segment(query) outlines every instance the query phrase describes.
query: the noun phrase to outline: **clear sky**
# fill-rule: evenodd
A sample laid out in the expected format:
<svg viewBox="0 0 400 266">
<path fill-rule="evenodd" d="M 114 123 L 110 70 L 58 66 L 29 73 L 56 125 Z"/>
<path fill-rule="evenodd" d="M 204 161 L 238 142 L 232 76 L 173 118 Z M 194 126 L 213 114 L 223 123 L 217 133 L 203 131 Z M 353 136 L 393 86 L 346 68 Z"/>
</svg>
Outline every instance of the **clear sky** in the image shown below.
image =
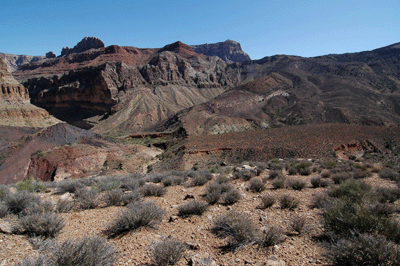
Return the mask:
<svg viewBox="0 0 400 266">
<path fill-rule="evenodd" d="M 203 0 L 173 0 L 169 1 L 153 0 L 0 0 L 0 52 L 15 54 L 43 55 L 50 50 L 59 55 L 64 46 L 74 47 L 84 36 L 94 36 L 100 38 L 107 46 L 113 44 L 143 48 L 159 48 L 165 45 L 179 40 L 187 44 L 198 44 L 219 42 L 228 39 L 240 42 L 243 50 L 249 54 L 253 60 L 277 54 L 284 54 L 304 56 L 315 56 L 333 53 L 355 52 L 369 50 L 400 42 L 400 0 Z"/>
</svg>

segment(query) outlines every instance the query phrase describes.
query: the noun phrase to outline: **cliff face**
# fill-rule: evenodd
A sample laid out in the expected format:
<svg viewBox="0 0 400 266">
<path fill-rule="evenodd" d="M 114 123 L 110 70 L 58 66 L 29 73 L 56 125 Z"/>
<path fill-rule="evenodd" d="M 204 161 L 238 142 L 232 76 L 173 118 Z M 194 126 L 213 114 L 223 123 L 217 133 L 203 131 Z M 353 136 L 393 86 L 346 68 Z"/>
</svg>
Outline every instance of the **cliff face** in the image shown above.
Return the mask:
<svg viewBox="0 0 400 266">
<path fill-rule="evenodd" d="M 27 63 L 31 63 L 39 61 L 45 58 L 45 56 L 40 56 L 20 55 L 16 55 L 10 54 L 0 53 L 0 58 L 3 60 L 7 67 L 7 70 L 12 73 L 16 70 L 22 65 Z"/>
<path fill-rule="evenodd" d="M 194 51 L 198 53 L 210 56 L 218 56 L 223 60 L 230 63 L 235 62 L 242 62 L 251 60 L 250 56 L 243 51 L 241 47 L 240 43 L 231 40 L 227 40 L 224 42 L 215 43 L 211 44 L 194 45 L 190 45 Z"/>
<path fill-rule="evenodd" d="M 55 75 L 28 78 L 23 84 L 29 89 L 34 104 L 44 108 L 57 117 L 72 124 L 85 128 L 89 128 L 101 122 L 104 128 L 111 130 L 112 127 L 127 130 L 145 130 L 162 121 L 181 110 L 214 98 L 224 91 L 226 87 L 234 83 L 224 71 L 226 63 L 217 57 L 209 57 L 195 53 L 190 46 L 177 42 L 157 50 L 147 50 L 114 46 L 66 56 L 49 61 L 49 67 L 39 66 L 34 64 L 25 66 L 16 72 L 17 78 L 26 77 L 31 74 L 36 75 L 38 69 L 44 69 L 49 74 L 51 70 Z M 115 118 L 114 114 L 121 110 L 126 110 L 118 120 L 120 124 L 115 125 Z M 58 74 L 78 63 L 87 66 Z M 96 127 L 99 132 L 104 132 L 102 128 Z M 64 64 L 66 60 L 70 60 L 68 64 Z M 96 64 L 103 61 L 107 63 Z M 109 115 L 114 116 L 108 120 Z"/>
<path fill-rule="evenodd" d="M 25 126 L 30 126 L 37 127 L 48 126 L 58 122 L 57 120 L 49 116 L 49 114 L 46 110 L 37 107 L 29 103 L 29 94 L 26 88 L 15 80 L 11 74 L 7 70 L 6 65 L 2 59 L 0 59 L 0 125 Z"/>
</svg>

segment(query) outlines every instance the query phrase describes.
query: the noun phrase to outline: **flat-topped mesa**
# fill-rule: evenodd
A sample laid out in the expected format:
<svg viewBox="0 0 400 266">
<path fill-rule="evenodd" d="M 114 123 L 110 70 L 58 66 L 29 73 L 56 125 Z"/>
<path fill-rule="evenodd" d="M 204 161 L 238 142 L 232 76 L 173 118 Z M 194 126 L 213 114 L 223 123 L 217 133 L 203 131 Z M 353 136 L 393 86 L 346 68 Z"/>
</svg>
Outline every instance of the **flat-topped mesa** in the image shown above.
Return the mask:
<svg viewBox="0 0 400 266">
<path fill-rule="evenodd" d="M 106 46 L 104 44 L 99 38 L 93 37 L 85 37 L 76 45 L 72 48 L 67 47 L 63 48 L 61 52 L 61 56 L 65 56 L 74 53 L 78 53 L 86 51 L 92 49 L 102 48 Z"/>
<path fill-rule="evenodd" d="M 250 56 L 242 50 L 240 43 L 230 40 L 226 40 L 225 42 L 221 42 L 209 44 L 195 45 L 191 45 L 191 48 L 197 53 L 198 53 L 210 56 L 217 56 L 227 62 L 242 62 L 251 60 Z"/>
</svg>

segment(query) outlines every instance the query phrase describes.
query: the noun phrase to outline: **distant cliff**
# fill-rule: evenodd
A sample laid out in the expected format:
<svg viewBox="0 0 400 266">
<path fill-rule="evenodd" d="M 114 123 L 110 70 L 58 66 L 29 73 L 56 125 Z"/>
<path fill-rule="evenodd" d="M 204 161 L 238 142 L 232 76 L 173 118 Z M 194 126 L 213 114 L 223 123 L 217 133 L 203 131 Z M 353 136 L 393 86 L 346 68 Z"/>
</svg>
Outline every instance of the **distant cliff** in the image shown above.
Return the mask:
<svg viewBox="0 0 400 266">
<path fill-rule="evenodd" d="M 45 56 L 38 56 L 22 55 L 18 55 L 10 54 L 0 53 L 0 57 L 4 62 L 7 67 L 7 69 L 10 73 L 15 71 L 16 70 L 23 64 L 27 63 L 31 63 L 39 61 L 45 58 Z"/>
<path fill-rule="evenodd" d="M 226 40 L 225 42 L 221 42 L 209 44 L 195 45 L 191 45 L 192 49 L 197 53 L 206 55 L 211 56 L 217 56 L 227 62 L 242 62 L 251 60 L 250 56 L 243 51 L 241 47 L 240 43 L 230 40 Z"/>
</svg>

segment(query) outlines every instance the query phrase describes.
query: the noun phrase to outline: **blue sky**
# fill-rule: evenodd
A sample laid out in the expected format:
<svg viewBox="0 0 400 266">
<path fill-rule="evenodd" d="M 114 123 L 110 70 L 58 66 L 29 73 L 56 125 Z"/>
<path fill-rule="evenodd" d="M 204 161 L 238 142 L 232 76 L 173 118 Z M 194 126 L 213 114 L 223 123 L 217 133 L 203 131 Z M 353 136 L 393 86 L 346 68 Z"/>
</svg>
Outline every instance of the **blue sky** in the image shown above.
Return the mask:
<svg viewBox="0 0 400 266">
<path fill-rule="evenodd" d="M 99 0 L 95 1 L 79 0 L 23 0 L 0 0 L 0 52 L 15 54 L 43 55 L 50 50 L 59 55 L 62 48 L 66 46 L 72 47 L 86 36 L 94 36 L 100 38 L 107 46 L 113 44 L 143 48 L 158 48 L 178 40 L 188 44 L 214 43 L 230 39 L 240 42 L 244 51 L 248 53 L 253 60 L 277 54 L 286 54 L 304 56 L 316 56 L 326 54 L 365 51 L 400 42 L 400 0 L 394 0 L 231 0 L 227 1 L 217 0 L 194 1 L 190 0 L 163 1 L 159 0 Z"/>
</svg>

